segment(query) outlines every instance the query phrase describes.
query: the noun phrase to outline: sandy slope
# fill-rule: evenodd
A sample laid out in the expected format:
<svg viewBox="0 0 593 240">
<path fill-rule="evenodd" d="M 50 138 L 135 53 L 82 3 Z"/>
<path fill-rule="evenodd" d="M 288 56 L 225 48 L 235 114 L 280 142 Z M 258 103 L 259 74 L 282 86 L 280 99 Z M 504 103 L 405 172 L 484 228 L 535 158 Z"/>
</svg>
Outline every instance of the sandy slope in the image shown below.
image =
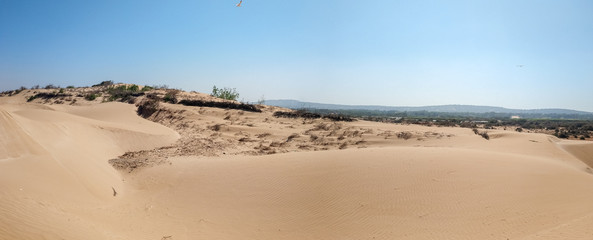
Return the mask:
<svg viewBox="0 0 593 240">
<path fill-rule="evenodd" d="M 560 143 L 560 146 L 567 151 L 589 166 L 589 167 L 593 167 L 593 143 L 588 142 L 572 141 L 567 141 Z"/>
<path fill-rule="evenodd" d="M 91 107 L 74 107 L 70 106 L 50 107 L 38 105 L 0 105 L 0 150 L 0 202 L 0 239 L 59 239 L 63 237 L 70 239 L 106 239 L 102 229 L 97 229 L 94 222 L 89 222 L 81 212 L 113 204 L 113 188 L 119 189 L 123 188 L 120 174 L 105 161 L 131 150 L 148 149 L 173 142 L 179 137 L 177 133 L 163 126 L 138 118 L 132 105 L 117 103 L 110 103 Z M 102 110 L 101 117 L 93 115 Z"/>
<path fill-rule="evenodd" d="M 243 113 L 239 111 L 166 105 L 168 115 L 151 118 L 177 130 L 179 134 L 171 129 L 138 117 L 133 105 L 118 103 L 91 104 L 86 106 L 25 104 L 11 98 L 0 98 L 0 239 L 352 239 L 589 239 L 593 232 L 593 176 L 591 172 L 593 145 L 563 141 L 541 134 L 491 131 L 489 142 L 472 133 L 470 129 L 396 125 L 361 121 L 336 124 L 328 122 L 273 118 L 269 110 L 262 113 Z M 136 159 L 163 158 L 169 163 L 131 171 L 118 171 L 106 162 L 126 152 L 157 148 L 134 155 Z M 406 140 L 396 136 L 408 131 L 413 137 Z"/>
</svg>

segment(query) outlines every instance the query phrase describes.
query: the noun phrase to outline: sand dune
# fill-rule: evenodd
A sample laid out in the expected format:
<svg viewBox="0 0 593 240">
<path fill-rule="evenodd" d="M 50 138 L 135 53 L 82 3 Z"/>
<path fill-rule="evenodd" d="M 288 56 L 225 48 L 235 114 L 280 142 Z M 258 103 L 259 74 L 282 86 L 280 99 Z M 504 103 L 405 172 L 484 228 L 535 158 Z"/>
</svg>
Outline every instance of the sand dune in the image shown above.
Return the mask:
<svg viewBox="0 0 593 240">
<path fill-rule="evenodd" d="M 495 239 L 524 237 L 587 216 L 593 209 L 589 203 L 593 197 L 593 176 L 555 161 L 512 154 L 438 147 L 393 147 L 282 154 L 259 157 L 195 158 L 190 157 L 175 159 L 176 165 L 149 169 L 132 178 L 130 184 L 139 189 L 149 189 L 154 185 L 158 185 L 158 196 L 149 191 L 138 192 L 132 202 L 142 199 L 145 214 L 149 215 L 154 226 L 144 226 L 147 230 L 146 239 L 168 234 L 183 239 L 191 239 L 197 236 L 213 239 L 396 239 Z M 174 218 L 178 223 L 168 225 L 163 219 Z M 151 234 L 149 230 L 159 230 Z"/>
<path fill-rule="evenodd" d="M 88 234 L 95 235 L 100 239 L 102 230 L 93 230 L 76 211 L 87 208 L 95 208 L 113 202 L 112 187 L 119 189 L 123 188 L 120 174 L 105 161 L 122 154 L 127 151 L 152 148 L 174 142 L 178 136 L 176 132 L 154 123 L 137 117 L 132 105 L 120 103 L 111 103 L 99 107 L 110 109 L 101 116 L 108 119 L 111 115 L 110 121 L 84 116 L 83 112 L 93 112 L 93 109 L 67 108 L 80 115 L 71 114 L 66 111 L 61 111 L 26 105 L 2 105 L 1 110 L 1 136 L 0 185 L 2 200 L 1 210 L 0 239 L 38 239 L 42 238 L 57 239 L 63 237 L 83 239 L 89 239 Z"/>
<path fill-rule="evenodd" d="M 593 145 L 559 140 L 549 135 L 495 130 L 489 130 L 491 140 L 485 140 L 468 129 L 387 124 L 362 121 L 339 123 L 323 120 L 283 119 L 270 116 L 276 108 L 264 109 L 263 113 L 163 104 L 161 111 L 145 120 L 137 115 L 135 105 L 93 102 L 77 105 L 26 103 L 16 97 L 0 98 L 0 239 L 362 239 L 590 239 L 593 233 L 593 176 L 590 168 L 593 161 Z M 111 165 L 113 159 L 138 165 L 122 165 L 117 169 Z"/>
</svg>

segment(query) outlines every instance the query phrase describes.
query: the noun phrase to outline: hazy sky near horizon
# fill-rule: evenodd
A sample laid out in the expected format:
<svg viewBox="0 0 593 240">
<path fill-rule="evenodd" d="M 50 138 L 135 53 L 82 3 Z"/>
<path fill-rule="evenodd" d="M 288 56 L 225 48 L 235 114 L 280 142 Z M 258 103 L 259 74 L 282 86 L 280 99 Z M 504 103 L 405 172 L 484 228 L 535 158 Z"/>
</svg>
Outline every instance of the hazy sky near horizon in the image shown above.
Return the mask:
<svg viewBox="0 0 593 240">
<path fill-rule="evenodd" d="M 0 91 L 39 84 L 88 86 L 105 80 L 151 85 L 166 84 L 171 87 L 210 93 L 213 85 L 236 88 L 244 101 L 255 101 L 263 95 L 265 99 L 285 99 L 342 104 L 412 106 L 455 104 L 487 105 L 526 109 L 539 108 L 566 108 L 593 112 L 593 1 L 504 0 L 500 1 L 354 1 L 346 0 L 314 1 L 310 0 L 290 1 L 244 0 L 241 7 L 234 7 L 238 0 L 155 0 L 108 0 L 92 1 L 0 0 Z"/>
</svg>

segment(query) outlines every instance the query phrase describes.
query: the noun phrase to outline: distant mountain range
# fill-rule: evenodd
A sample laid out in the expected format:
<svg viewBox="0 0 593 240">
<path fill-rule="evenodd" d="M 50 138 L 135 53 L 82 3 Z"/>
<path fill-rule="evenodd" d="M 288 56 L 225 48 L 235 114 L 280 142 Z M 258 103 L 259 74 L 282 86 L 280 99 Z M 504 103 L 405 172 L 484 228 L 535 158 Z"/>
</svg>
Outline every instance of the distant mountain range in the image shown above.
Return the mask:
<svg viewBox="0 0 593 240">
<path fill-rule="evenodd" d="M 266 100 L 264 104 L 268 105 L 296 109 L 316 109 L 339 110 L 359 110 L 382 111 L 413 112 L 425 111 L 430 112 L 459 113 L 497 113 L 520 114 L 554 114 L 589 115 L 593 115 L 593 113 L 589 112 L 566 109 L 510 109 L 501 107 L 485 106 L 463 105 L 443 105 L 433 106 L 411 107 L 386 106 L 370 105 L 350 105 L 328 104 L 308 102 L 303 102 L 295 100 Z"/>
</svg>

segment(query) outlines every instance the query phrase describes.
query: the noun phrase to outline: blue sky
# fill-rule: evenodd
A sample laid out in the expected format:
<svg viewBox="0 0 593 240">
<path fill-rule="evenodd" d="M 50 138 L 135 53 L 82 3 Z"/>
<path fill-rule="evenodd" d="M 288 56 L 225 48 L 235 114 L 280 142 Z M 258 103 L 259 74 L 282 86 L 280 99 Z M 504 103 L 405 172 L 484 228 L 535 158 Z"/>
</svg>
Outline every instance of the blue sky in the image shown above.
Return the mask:
<svg viewBox="0 0 593 240">
<path fill-rule="evenodd" d="M 413 106 L 454 104 L 490 105 L 514 108 L 564 108 L 593 111 L 593 1 L 349 1 L 287 1 L 243 0 L 243 7 L 235 7 L 235 0 L 150 0 L 126 1 L 122 0 L 68 1 L 0 0 L 0 91 L 45 84 L 87 86 L 106 80 L 151 85 L 166 84 L 172 87 L 209 93 L 213 85 L 236 88 L 245 101 L 255 101 L 263 95 L 266 99 L 293 99 L 326 103 Z"/>
</svg>

